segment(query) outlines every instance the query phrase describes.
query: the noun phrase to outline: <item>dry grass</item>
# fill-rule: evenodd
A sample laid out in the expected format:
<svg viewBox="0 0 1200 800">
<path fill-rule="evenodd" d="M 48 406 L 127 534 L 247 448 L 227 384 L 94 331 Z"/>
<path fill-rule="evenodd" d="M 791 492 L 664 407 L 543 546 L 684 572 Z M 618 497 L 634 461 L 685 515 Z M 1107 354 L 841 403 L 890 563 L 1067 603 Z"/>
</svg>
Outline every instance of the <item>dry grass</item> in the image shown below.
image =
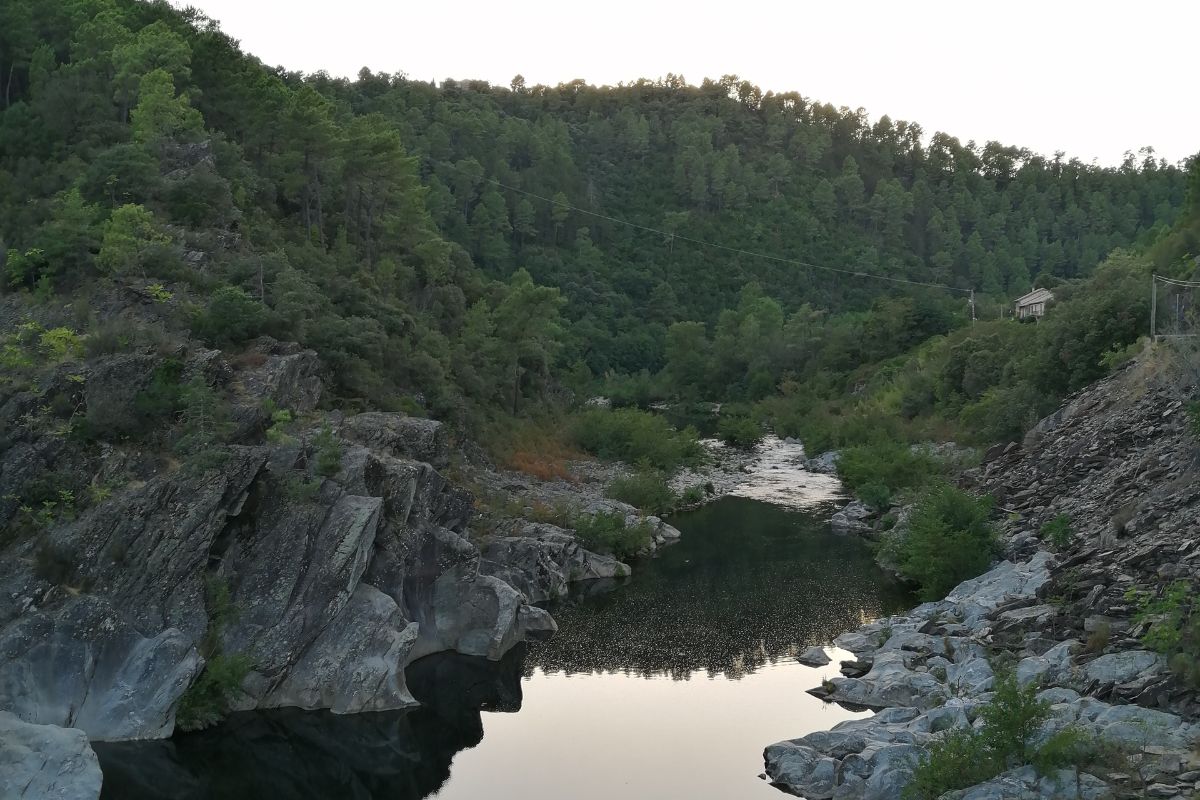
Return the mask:
<svg viewBox="0 0 1200 800">
<path fill-rule="evenodd" d="M 524 420 L 514 424 L 489 442 L 489 449 L 499 465 L 544 481 L 563 480 L 574 483 L 579 481 L 569 468 L 570 462 L 586 459 L 587 455 L 566 441 L 564 426 L 557 420 Z"/>
</svg>

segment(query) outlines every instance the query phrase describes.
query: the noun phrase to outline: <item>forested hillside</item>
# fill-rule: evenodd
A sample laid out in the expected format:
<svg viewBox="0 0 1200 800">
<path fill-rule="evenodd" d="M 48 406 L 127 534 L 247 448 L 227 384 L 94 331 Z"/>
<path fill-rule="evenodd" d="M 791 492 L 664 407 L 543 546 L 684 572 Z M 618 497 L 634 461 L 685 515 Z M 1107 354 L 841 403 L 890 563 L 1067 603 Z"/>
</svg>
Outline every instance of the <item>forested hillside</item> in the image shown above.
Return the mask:
<svg viewBox="0 0 1200 800">
<path fill-rule="evenodd" d="M 1088 277 L 1114 247 L 1147 247 L 1166 236 L 1184 203 L 1188 176 L 1146 150 L 1113 169 L 991 143 L 981 146 L 938 133 L 926 140 L 920 126 L 815 102 L 795 93 L 774 95 L 731 77 L 692 86 L 675 76 L 613 88 L 574 83 L 553 87 L 446 81 L 439 86 L 365 71 L 353 82 L 267 69 L 200 14 L 132 0 L 12 1 L 0 8 L 0 228 L 4 289 L 62 311 L 64 325 L 84 334 L 106 331 L 87 298 L 114 281 L 163 300 L 165 327 L 185 328 L 229 350 L 264 332 L 312 346 L 329 367 L 343 398 L 471 423 L 545 403 L 564 385 L 583 393 L 606 384 L 632 398 L 773 400 L 760 413 L 783 427 L 798 414 L 797 387 L 814 381 L 822 396 L 844 389 L 845 376 L 964 325 L 967 290 L 976 289 L 980 317 L 990 318 L 1034 282 L 1054 284 Z M 109 331 L 90 340 L 136 346 L 145 331 Z M 951 411 L 1007 380 L 999 366 Z M 937 390 L 915 387 L 912 415 L 931 411 Z M 869 276 L 942 284 L 951 289 L 922 289 Z M 1008 329 L 996 328 L 993 352 L 1006 352 Z M 828 272 L 796 261 L 860 273 Z"/>
</svg>

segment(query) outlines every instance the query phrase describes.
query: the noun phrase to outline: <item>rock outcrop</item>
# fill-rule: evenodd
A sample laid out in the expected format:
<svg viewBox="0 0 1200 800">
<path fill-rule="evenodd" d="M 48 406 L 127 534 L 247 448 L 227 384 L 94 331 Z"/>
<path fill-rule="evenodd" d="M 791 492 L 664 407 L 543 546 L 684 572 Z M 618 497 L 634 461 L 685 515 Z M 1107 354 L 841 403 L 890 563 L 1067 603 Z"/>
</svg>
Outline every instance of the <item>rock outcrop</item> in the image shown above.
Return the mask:
<svg viewBox="0 0 1200 800">
<path fill-rule="evenodd" d="M 438 471 L 450 461 L 448 439 L 439 422 L 374 411 L 347 417 L 314 412 L 322 391 L 316 355 L 297 346 L 263 338 L 232 366 L 215 350 L 182 351 L 171 369 L 207 377 L 228 397 L 232 444 L 183 466 L 146 447 L 77 447 L 28 420 L 37 398 L 18 393 L 0 408 L 0 487 L 16 498 L 49 475 L 95 475 L 107 494 L 81 511 L 33 519 L 9 498 L 0 513 L 16 533 L 0 543 L 0 706 L 25 724 L 59 726 L 98 741 L 162 738 L 172 734 L 182 697 L 216 654 L 237 658 L 250 667 L 232 704 L 237 709 L 295 707 L 347 713 L 399 709 L 416 704 L 405 683 L 405 666 L 421 656 L 447 650 L 496 660 L 523 639 L 549 635 L 556 627 L 549 615 L 529 602 L 557 595 L 567 580 L 628 574 L 625 565 L 581 549 L 571 537 L 546 531 L 504 547 L 493 541 L 486 562 L 469 536 L 473 498 Z M 144 393 L 167 363 L 157 354 L 125 354 L 75 366 L 85 388 L 81 409 L 114 420 L 136 419 Z M 272 407 L 304 419 L 263 442 Z M 87 487 L 60 486 L 80 496 Z"/>
<path fill-rule="evenodd" d="M 83 731 L 50 725 L 31 724 L 6 711 L 0 711 L 0 797 L 33 800 L 82 800 L 99 797 L 103 777 L 96 756 L 89 744 L 87 736 Z"/>
<path fill-rule="evenodd" d="M 1150 623 L 1138 619 L 1136 592 L 1158 593 L 1167 582 L 1183 581 L 1194 589 L 1200 577 L 1200 506 L 1194 438 L 1186 423 L 1182 399 L 1195 393 L 1170 362 L 1170 351 L 1162 346 L 1072 397 L 1019 442 L 993 448 L 961 480 L 975 490 L 996 497 L 1008 558 L 983 575 L 957 586 L 943 601 L 921 605 L 908 614 L 871 623 L 834 640 L 856 657 L 843 665 L 843 672 L 811 693 L 852 707 L 877 709 L 877 714 L 766 748 L 767 776 L 783 789 L 813 800 L 898 797 L 926 747 L 948 730 L 979 726 L 978 708 L 989 699 L 997 658 L 1014 664 L 1018 684 L 1037 687 L 1051 714 L 1033 740 L 1035 746 L 1069 725 L 1128 754 L 1128 768 L 1089 773 L 1070 770 L 1039 774 L 1031 767 L 1010 770 L 984 783 L 943 796 L 947 800 L 992 800 L 1122 796 L 1189 797 L 1200 790 L 1200 711 L 1196 691 L 1174 674 L 1161 654 L 1148 650 L 1141 639 Z M 1040 526 L 1064 515 L 1069 526 L 1067 541 L 1041 542 Z"/>
</svg>

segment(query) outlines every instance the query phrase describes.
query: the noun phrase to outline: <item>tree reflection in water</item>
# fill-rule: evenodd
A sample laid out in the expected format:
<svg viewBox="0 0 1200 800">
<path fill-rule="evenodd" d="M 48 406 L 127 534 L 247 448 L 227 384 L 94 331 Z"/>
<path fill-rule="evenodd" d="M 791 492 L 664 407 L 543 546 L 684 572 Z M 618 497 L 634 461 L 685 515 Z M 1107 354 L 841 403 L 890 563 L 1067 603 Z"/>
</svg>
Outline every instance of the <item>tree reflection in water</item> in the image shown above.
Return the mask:
<svg viewBox="0 0 1200 800">
<path fill-rule="evenodd" d="M 868 547 L 857 537 L 833 535 L 824 521 L 828 513 L 799 513 L 749 499 L 732 497 L 671 520 L 685 533 L 681 542 L 662 551 L 658 557 L 635 564 L 635 577 L 619 592 L 574 598 L 552 607 L 560 632 L 548 642 L 532 645 L 524 668 L 527 676 L 536 671 L 578 673 L 618 671 L 642 675 L 689 679 L 697 671 L 736 679 L 778 659 L 792 657 L 811 644 L 824 644 L 867 619 L 901 611 L 913 604 L 911 596 L 879 570 Z"/>
</svg>

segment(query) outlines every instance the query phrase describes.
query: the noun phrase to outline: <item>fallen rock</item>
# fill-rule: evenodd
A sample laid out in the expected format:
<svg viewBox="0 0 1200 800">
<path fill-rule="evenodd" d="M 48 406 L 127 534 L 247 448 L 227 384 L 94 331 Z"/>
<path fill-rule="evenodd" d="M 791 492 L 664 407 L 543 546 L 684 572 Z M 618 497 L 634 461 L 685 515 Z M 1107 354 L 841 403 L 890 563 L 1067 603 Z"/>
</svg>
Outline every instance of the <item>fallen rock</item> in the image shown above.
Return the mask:
<svg viewBox="0 0 1200 800">
<path fill-rule="evenodd" d="M 36 800 L 87 800 L 99 797 L 102 781 L 101 769 L 85 733 L 78 729 L 27 723 L 7 711 L 0 711 L 0 797 Z"/>
<path fill-rule="evenodd" d="M 851 502 L 832 516 L 830 522 L 833 532 L 841 534 L 859 534 L 868 532 L 873 529 L 872 521 L 876 515 L 872 509 L 860 501 L 856 500 Z"/>
<path fill-rule="evenodd" d="M 820 667 L 828 665 L 832 660 L 823 647 L 813 646 L 808 648 L 797 657 L 797 661 L 803 665 L 811 667 Z"/>
</svg>

